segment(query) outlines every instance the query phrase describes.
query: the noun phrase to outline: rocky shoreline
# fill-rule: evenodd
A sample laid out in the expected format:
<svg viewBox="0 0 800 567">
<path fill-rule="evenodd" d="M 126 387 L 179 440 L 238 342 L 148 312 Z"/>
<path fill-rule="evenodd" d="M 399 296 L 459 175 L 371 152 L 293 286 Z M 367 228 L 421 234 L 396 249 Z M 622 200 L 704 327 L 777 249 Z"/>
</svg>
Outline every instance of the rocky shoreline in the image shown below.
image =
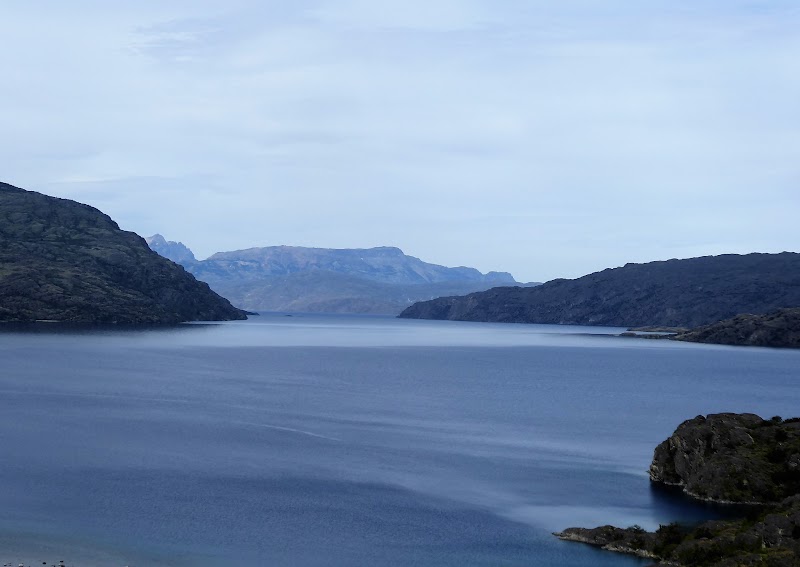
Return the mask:
<svg viewBox="0 0 800 567">
<path fill-rule="evenodd" d="M 653 533 L 636 526 L 622 528 L 608 525 L 590 529 L 575 527 L 553 534 L 560 539 L 592 545 L 610 551 L 629 554 L 654 560 L 655 564 L 685 567 L 800 567 L 800 418 L 784 420 L 777 416 L 767 421 L 756 415 L 724 413 L 697 417 L 682 423 L 671 437 L 657 446 L 650 469 L 651 482 L 679 486 L 691 497 L 722 503 L 751 504 L 749 511 L 741 519 L 708 521 L 696 526 L 662 525 Z"/>
<path fill-rule="evenodd" d="M 800 308 L 786 308 L 762 315 L 744 314 L 708 325 L 692 329 L 673 327 L 642 327 L 630 328 L 619 337 L 653 339 L 666 339 L 679 341 L 736 346 L 755 346 L 777 348 L 800 348 Z"/>
<path fill-rule="evenodd" d="M 744 314 L 709 325 L 679 333 L 671 337 L 675 340 L 713 344 L 772 347 L 781 348 L 800 348 L 800 308 L 786 308 L 766 314 Z"/>
</svg>

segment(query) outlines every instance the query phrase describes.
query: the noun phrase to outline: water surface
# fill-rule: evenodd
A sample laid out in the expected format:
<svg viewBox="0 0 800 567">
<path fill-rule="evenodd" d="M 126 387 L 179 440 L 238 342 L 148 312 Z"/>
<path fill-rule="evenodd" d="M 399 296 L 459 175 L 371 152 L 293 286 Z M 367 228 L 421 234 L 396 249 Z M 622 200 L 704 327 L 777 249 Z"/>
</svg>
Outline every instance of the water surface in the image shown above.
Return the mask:
<svg viewBox="0 0 800 567">
<path fill-rule="evenodd" d="M 797 413 L 800 351 L 723 347 L 612 337 L 619 329 L 416 321 L 363 317 L 263 315 L 246 322 L 186 325 L 171 329 L 127 330 L 63 330 L 54 326 L 0 331 L 0 561 L 62 560 L 82 565 L 452 566 L 642 566 L 641 561 L 555 540 L 549 533 L 572 525 L 637 524 L 650 528 L 675 520 L 691 521 L 725 512 L 651 489 L 646 472 L 654 447 L 687 417 L 719 411 L 751 411 L 767 417 Z"/>
</svg>

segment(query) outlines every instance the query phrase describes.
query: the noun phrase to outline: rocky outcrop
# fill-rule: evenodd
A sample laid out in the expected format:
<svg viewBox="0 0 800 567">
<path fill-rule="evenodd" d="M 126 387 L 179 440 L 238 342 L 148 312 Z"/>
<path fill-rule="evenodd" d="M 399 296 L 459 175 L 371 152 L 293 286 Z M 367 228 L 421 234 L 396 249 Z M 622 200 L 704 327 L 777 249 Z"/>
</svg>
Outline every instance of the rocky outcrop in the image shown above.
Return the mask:
<svg viewBox="0 0 800 567">
<path fill-rule="evenodd" d="M 690 496 L 716 502 L 762 504 L 750 507 L 747 517 L 739 520 L 710 521 L 697 526 L 687 527 L 676 524 L 663 525 L 653 534 L 639 527 L 621 528 L 606 526 L 591 529 L 569 528 L 553 535 L 565 540 L 585 543 L 608 550 L 652 558 L 660 564 L 690 567 L 736 567 L 743 566 L 800 567 L 800 418 L 783 420 L 778 416 L 767 421 L 754 414 L 723 413 L 696 417 L 681 424 L 669 438 L 657 446 L 650 469 L 650 481 L 683 487 Z"/>
<path fill-rule="evenodd" d="M 658 544 L 656 534 L 648 532 L 637 526 L 622 528 L 607 525 L 591 529 L 583 528 L 569 528 L 553 535 L 561 539 L 595 546 L 610 551 L 629 554 L 652 559 L 660 557 L 654 552 Z"/>
<path fill-rule="evenodd" d="M 800 492 L 800 419 L 783 421 L 778 417 L 765 421 L 757 415 L 724 413 L 696 417 L 681 424 L 670 438 L 657 445 L 650 469 L 651 481 L 680 486 L 689 494 L 698 498 L 722 502 L 749 503 L 774 503 Z"/>
<path fill-rule="evenodd" d="M 178 265 L 152 252 L 142 238 L 131 232 L 122 231 L 111 218 L 94 208 L 72 201 L 59 199 L 0 183 L 0 322 L 50 321 L 92 323 L 140 323 L 157 324 L 199 320 L 225 320 L 243 319 L 247 316 Z"/>
<path fill-rule="evenodd" d="M 725 255 L 639 264 L 628 264 L 623 267 L 605 270 L 573 280 L 555 280 L 534 288 L 500 287 L 461 297 L 447 297 L 415 304 L 402 312 L 400 317 L 409 318 L 526 323 L 601 325 L 625 327 L 658 326 L 695 328 L 729 318 L 741 313 L 763 314 L 783 308 L 800 307 L 800 254 L 786 252 L 778 254 Z"/>
<path fill-rule="evenodd" d="M 673 339 L 691 342 L 730 345 L 755 346 L 789 348 L 800 348 L 800 308 L 787 308 L 763 315 L 745 314 L 693 330 L 677 334 Z"/>
</svg>

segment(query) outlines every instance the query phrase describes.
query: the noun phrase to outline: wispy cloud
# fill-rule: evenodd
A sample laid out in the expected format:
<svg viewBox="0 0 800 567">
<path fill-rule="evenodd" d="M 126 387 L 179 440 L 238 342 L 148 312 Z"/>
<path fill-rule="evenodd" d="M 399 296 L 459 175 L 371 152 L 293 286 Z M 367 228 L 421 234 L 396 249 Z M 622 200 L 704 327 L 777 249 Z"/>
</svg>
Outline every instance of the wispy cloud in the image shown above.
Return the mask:
<svg viewBox="0 0 800 567">
<path fill-rule="evenodd" d="M 159 231 L 190 244 L 201 256 L 221 249 L 282 243 L 327 246 L 397 245 L 427 260 L 509 270 L 524 280 L 576 275 L 611 265 L 691 254 L 786 249 L 800 241 L 800 230 L 786 212 L 799 210 L 800 77 L 798 73 L 800 8 L 790 1 L 595 1 L 461 0 L 368 2 L 359 0 L 277 2 L 146 1 L 119 6 L 88 0 L 68 3 L 38 1 L 4 6 L 0 117 L 4 126 L 0 162 L 6 181 L 99 205 L 127 228 L 144 233 Z"/>
</svg>

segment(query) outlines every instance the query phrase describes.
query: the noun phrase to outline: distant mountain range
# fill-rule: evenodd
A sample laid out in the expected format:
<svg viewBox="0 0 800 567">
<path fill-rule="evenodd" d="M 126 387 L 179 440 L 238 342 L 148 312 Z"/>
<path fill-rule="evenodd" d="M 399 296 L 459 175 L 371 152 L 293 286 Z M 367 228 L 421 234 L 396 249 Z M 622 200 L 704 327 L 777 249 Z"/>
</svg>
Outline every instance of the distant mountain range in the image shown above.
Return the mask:
<svg viewBox="0 0 800 567">
<path fill-rule="evenodd" d="M 180 264 L 237 306 L 252 311 L 396 314 L 415 302 L 444 296 L 485 290 L 498 285 L 519 285 L 510 274 L 502 272 L 483 274 L 474 268 L 462 267 L 452 268 L 429 263 L 403 253 L 399 248 L 383 247 L 364 249 L 336 249 L 277 246 L 216 253 L 206 260 L 198 261 L 187 247 L 180 242 L 168 241 L 158 234 L 145 239 L 154 251 Z"/>
<path fill-rule="evenodd" d="M 191 265 L 197 262 L 193 252 L 181 242 L 167 241 L 161 234 L 157 234 L 150 237 L 146 237 L 145 240 L 149 247 L 164 257 L 171 260 L 176 263 L 183 265 Z"/>
<path fill-rule="evenodd" d="M 783 308 L 800 306 L 800 254 L 785 252 L 777 254 L 724 255 L 636 264 L 605 270 L 572 280 L 555 280 L 534 288 L 500 287 L 460 297 L 448 297 L 417 303 L 402 312 L 401 317 L 408 318 L 555 324 L 602 325 L 626 327 L 655 325 L 690 328 L 713 323 L 744 313 L 763 314 Z"/>
<path fill-rule="evenodd" d="M 184 321 L 245 319 L 246 315 L 179 266 L 152 252 L 141 237 L 131 232 L 122 231 L 112 219 L 95 208 L 69 200 L 52 197 L 0 183 L 0 322 L 31 322 L 36 321 L 94 323 L 176 323 Z"/>
</svg>

